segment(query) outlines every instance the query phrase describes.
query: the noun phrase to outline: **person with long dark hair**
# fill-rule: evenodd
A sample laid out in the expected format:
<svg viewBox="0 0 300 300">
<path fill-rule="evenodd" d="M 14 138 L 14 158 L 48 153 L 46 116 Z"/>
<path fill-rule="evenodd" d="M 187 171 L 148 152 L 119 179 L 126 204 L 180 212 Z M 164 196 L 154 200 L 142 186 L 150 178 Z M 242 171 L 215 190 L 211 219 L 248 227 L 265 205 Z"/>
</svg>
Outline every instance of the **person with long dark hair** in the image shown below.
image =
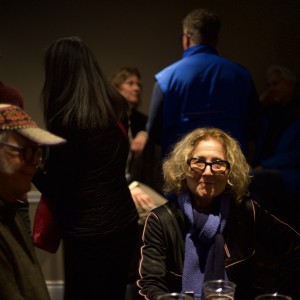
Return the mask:
<svg viewBox="0 0 300 300">
<path fill-rule="evenodd" d="M 123 299 L 125 295 L 127 276 L 131 255 L 137 240 L 137 213 L 129 191 L 125 176 L 125 168 L 129 145 L 126 131 L 128 127 L 127 112 L 128 106 L 124 98 L 111 87 L 100 68 L 94 54 L 80 38 L 76 37 L 58 39 L 48 47 L 45 54 L 45 80 L 42 92 L 42 101 L 45 121 L 47 129 L 64 137 L 68 143 L 59 149 L 50 150 L 43 173 L 36 177 L 35 184 L 40 191 L 53 201 L 64 244 L 65 282 L 65 299 Z"/>
</svg>

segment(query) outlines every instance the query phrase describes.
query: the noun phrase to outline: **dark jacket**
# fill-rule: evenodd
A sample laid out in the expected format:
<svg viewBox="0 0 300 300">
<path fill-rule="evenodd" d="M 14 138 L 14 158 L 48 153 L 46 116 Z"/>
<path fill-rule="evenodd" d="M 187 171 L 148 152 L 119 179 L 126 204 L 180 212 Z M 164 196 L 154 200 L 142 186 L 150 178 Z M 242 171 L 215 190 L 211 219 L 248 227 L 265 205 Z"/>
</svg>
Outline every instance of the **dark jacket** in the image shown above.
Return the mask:
<svg viewBox="0 0 300 300">
<path fill-rule="evenodd" d="M 128 163 L 128 168 L 126 176 L 128 183 L 135 181 L 141 182 L 149 186 L 158 192 L 162 194 L 162 190 L 163 180 L 161 175 L 161 166 L 160 161 L 161 155 L 159 146 L 154 144 L 152 140 L 149 139 L 146 144 L 142 154 L 135 158 L 131 152 L 131 156 L 132 155 Z M 132 137 L 136 137 L 137 133 L 141 131 L 145 131 L 145 127 L 147 119 L 147 116 L 140 112 L 135 109 L 133 109 L 130 115 L 130 126 Z"/>
<path fill-rule="evenodd" d="M 258 250 L 260 245 L 267 248 L 271 253 L 280 256 L 282 263 L 275 286 L 275 290 L 290 295 L 300 272 L 300 242 L 299 235 L 290 227 L 269 214 L 254 202 L 247 199 L 238 204 L 232 201 L 228 219 L 224 234 L 225 243 L 224 247 L 225 263 L 228 279 L 237 284 L 236 300 L 254 299 L 255 295 L 266 292 L 260 280 L 256 262 L 259 255 Z M 184 246 L 185 236 L 189 228 L 189 224 L 176 201 L 171 200 L 164 205 L 153 210 L 148 217 L 144 230 L 141 266 L 140 270 L 141 278 L 138 283 L 141 288 L 141 292 L 148 299 L 155 300 L 157 295 L 167 292 L 181 292 L 181 285 L 184 256 Z"/>
<path fill-rule="evenodd" d="M 130 125 L 130 129 L 133 137 L 135 137 L 137 133 L 141 131 L 145 131 L 145 128 L 147 120 L 147 116 L 136 109 L 132 109 L 129 117 Z"/>
<path fill-rule="evenodd" d="M 52 147 L 45 167 L 46 173 L 40 173 L 35 176 L 34 183 L 40 191 L 54 201 L 57 215 L 64 239 L 88 239 L 103 238 L 121 233 L 132 223 L 137 221 L 137 213 L 125 177 L 125 167 L 129 145 L 118 125 L 114 125 L 106 129 L 81 130 L 61 127 L 53 132 L 67 139 L 65 146 Z"/>
<path fill-rule="evenodd" d="M 262 116 L 263 124 L 260 135 L 257 141 L 253 166 L 262 166 L 263 170 L 278 170 L 283 178 L 285 190 L 299 197 L 300 193 L 299 187 L 300 185 L 300 85 L 299 83 L 294 100 L 287 104 L 276 103 L 263 108 Z"/>
<path fill-rule="evenodd" d="M 24 224 L 24 222 L 15 207 L 6 205 L 5 202 L 0 199 L 0 300 L 50 300 L 50 298 L 40 266 L 36 256 L 35 250 L 31 239 Z"/>
</svg>

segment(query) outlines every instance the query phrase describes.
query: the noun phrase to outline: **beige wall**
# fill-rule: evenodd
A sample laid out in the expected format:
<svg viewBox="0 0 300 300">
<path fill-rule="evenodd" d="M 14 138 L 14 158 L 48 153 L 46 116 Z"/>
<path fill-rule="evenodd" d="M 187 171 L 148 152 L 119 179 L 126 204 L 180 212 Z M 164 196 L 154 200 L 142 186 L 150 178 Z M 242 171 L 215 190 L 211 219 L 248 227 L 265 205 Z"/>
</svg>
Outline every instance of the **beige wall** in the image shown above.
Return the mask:
<svg viewBox="0 0 300 300">
<path fill-rule="evenodd" d="M 162 68 L 180 58 L 182 52 L 179 37 L 181 30 L 181 20 L 189 10 L 199 7 L 213 8 L 222 17 L 223 25 L 219 49 L 220 54 L 248 67 L 252 71 L 258 91 L 261 91 L 264 85 L 265 71 L 269 65 L 277 63 L 285 65 L 293 70 L 299 77 L 300 67 L 300 0 L 159 0 L 145 1 L 139 0 L 130 1 L 52 0 L 1 0 L 0 13 L 0 51 L 3 57 L 0 66 L 0 79 L 18 88 L 25 98 L 25 106 L 29 113 L 42 124 L 41 108 L 38 101 L 43 81 L 43 69 L 42 64 L 43 50 L 46 45 L 59 37 L 75 35 L 81 36 L 96 53 L 103 71 L 109 76 L 116 69 L 124 65 L 138 66 L 143 74 L 144 88 L 143 102 L 140 109 L 147 113 L 153 82 L 153 75 Z"/>
</svg>

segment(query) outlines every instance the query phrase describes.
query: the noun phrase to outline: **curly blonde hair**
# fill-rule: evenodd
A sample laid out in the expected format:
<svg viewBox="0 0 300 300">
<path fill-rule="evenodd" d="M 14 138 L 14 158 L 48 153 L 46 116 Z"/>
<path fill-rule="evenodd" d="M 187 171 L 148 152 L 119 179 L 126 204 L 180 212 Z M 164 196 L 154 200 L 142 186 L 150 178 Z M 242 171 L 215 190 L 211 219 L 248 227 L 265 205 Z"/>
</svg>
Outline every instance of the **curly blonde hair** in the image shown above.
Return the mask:
<svg viewBox="0 0 300 300">
<path fill-rule="evenodd" d="M 199 128 L 187 134 L 175 145 L 170 153 L 163 163 L 163 171 L 165 182 L 164 190 L 167 194 L 171 192 L 180 193 L 188 190 L 187 186 L 186 179 L 190 171 L 187 161 L 192 155 L 196 147 L 200 141 L 210 138 L 217 140 L 223 145 L 225 154 L 225 159 L 230 163 L 230 167 L 228 177 L 227 186 L 226 190 L 238 201 L 246 194 L 250 180 L 249 173 L 250 169 L 245 157 L 242 152 L 239 144 L 237 141 L 222 130 L 217 128 Z"/>
</svg>

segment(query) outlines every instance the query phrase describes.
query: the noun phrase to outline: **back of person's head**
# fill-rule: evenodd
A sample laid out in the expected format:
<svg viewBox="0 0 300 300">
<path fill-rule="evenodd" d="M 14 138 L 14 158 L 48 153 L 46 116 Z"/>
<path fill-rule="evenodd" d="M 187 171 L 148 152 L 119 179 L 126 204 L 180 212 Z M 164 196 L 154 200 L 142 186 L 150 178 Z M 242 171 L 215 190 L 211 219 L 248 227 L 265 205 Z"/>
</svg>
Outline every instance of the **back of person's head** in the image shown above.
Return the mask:
<svg viewBox="0 0 300 300">
<path fill-rule="evenodd" d="M 183 27 L 186 32 L 191 40 L 196 44 L 209 44 L 215 46 L 217 42 L 219 33 L 221 26 L 221 22 L 219 16 L 213 12 L 206 9 L 198 9 L 191 12 L 187 15 L 183 21 Z"/>
<path fill-rule="evenodd" d="M 245 194 L 248 188 L 249 180 L 249 166 L 238 142 L 224 131 L 218 128 L 203 127 L 194 130 L 184 136 L 173 148 L 163 163 L 163 170 L 165 181 L 165 192 L 175 192 L 179 193 L 187 190 L 186 178 L 190 172 L 187 160 L 192 156 L 195 149 L 199 142 L 211 138 L 220 142 L 223 146 L 226 159 L 230 164 L 230 170 L 229 168 L 227 190 L 235 196 L 237 200 L 240 200 Z"/>
<path fill-rule="evenodd" d="M 111 82 L 113 86 L 117 89 L 119 89 L 122 84 L 131 76 L 136 76 L 140 81 L 141 79 L 141 74 L 138 68 L 132 67 L 122 67 L 113 74 L 111 78 Z"/>
<path fill-rule="evenodd" d="M 51 128 L 51 122 L 55 119 L 59 119 L 63 124 L 67 126 L 71 124 L 80 128 L 106 127 L 111 122 L 124 117 L 126 114 L 126 103 L 115 90 L 111 87 L 102 71 L 92 50 L 78 37 L 68 37 L 59 39 L 52 43 L 46 50 L 44 63 L 45 65 L 45 80 L 42 92 L 42 99 L 44 107 L 44 115 L 47 126 Z"/>
</svg>

